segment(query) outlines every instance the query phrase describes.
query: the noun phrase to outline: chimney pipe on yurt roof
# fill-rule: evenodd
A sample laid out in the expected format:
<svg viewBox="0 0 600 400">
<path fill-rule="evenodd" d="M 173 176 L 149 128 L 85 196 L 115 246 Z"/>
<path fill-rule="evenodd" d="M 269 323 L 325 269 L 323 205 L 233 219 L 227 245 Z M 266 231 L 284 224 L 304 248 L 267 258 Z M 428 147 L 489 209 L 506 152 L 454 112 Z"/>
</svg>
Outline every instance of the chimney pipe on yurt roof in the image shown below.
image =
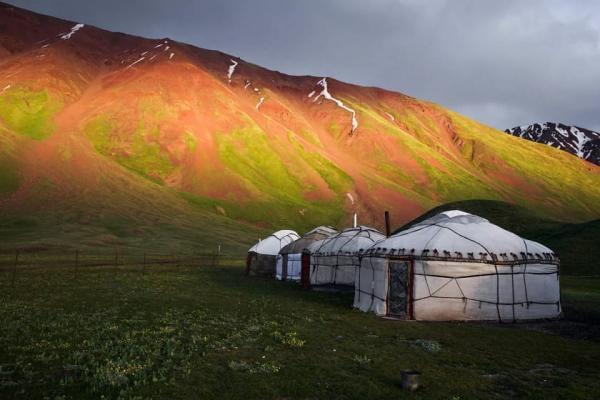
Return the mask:
<svg viewBox="0 0 600 400">
<path fill-rule="evenodd" d="M 358 226 L 357 221 L 357 214 L 356 211 L 353 215 L 353 228 L 356 228 Z"/>
<path fill-rule="evenodd" d="M 389 211 L 385 211 L 384 215 L 385 221 L 385 228 L 386 236 L 389 237 L 390 237 L 391 233 L 390 224 L 390 216 Z"/>
</svg>

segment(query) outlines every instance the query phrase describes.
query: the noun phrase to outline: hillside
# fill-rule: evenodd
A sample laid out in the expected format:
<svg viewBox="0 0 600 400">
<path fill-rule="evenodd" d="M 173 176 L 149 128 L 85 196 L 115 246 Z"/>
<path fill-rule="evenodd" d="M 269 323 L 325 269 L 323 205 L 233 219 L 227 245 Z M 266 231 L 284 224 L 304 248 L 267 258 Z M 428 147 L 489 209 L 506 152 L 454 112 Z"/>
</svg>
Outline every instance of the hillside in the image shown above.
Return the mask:
<svg viewBox="0 0 600 400">
<path fill-rule="evenodd" d="M 518 126 L 510 129 L 506 129 L 505 132 L 514 136 L 555 147 L 575 155 L 596 165 L 600 165 L 600 133 L 587 129 L 579 127 L 566 125 L 561 123 L 546 122 L 542 124 L 536 123 L 525 126 Z"/>
<path fill-rule="evenodd" d="M 148 243 L 166 248 L 227 243 L 240 250 L 273 227 L 288 227 L 303 231 L 320 224 L 347 225 L 351 212 L 358 211 L 360 222 L 382 227 L 382 212 L 388 209 L 401 224 L 440 204 L 467 199 L 488 199 L 512 203 L 558 221 L 581 222 L 600 216 L 600 168 L 555 149 L 510 136 L 430 102 L 378 88 L 362 87 L 323 77 L 292 76 L 263 68 L 236 57 L 166 39 L 146 39 L 43 16 L 0 3 L 0 223 L 0 233 L 7 246 L 32 241 L 44 247 L 74 242 L 83 231 L 87 243 Z"/>
</svg>

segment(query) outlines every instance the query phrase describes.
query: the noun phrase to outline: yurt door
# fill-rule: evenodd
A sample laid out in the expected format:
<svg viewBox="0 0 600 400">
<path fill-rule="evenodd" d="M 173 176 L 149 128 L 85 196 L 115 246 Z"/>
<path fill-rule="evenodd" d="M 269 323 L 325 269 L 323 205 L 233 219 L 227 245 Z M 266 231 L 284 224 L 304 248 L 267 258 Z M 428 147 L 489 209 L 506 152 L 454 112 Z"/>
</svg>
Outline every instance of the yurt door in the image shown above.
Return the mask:
<svg viewBox="0 0 600 400">
<path fill-rule="evenodd" d="M 405 319 L 410 318 L 409 311 L 409 290 L 410 268 L 410 261 L 406 260 L 396 260 L 389 263 L 389 279 L 387 308 L 389 315 Z"/>
<path fill-rule="evenodd" d="M 288 254 L 283 254 L 282 257 L 282 281 L 283 281 L 287 280 L 288 272 Z"/>
<path fill-rule="evenodd" d="M 309 288 L 310 286 L 310 253 L 306 252 L 303 252 L 301 258 L 301 282 L 303 287 L 305 288 Z"/>
</svg>

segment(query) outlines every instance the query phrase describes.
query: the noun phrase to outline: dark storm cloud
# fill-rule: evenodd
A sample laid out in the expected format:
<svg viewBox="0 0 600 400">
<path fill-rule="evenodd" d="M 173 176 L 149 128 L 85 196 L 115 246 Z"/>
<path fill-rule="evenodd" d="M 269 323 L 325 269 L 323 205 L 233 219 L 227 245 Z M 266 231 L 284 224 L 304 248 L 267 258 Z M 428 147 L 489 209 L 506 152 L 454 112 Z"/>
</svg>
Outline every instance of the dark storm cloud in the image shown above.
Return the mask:
<svg viewBox="0 0 600 400">
<path fill-rule="evenodd" d="M 395 0 L 301 0 L 140 1 L 109 0 L 94 2 L 71 0 L 34 1 L 30 0 L 8 0 L 13 4 L 36 11 L 109 29 L 151 37 L 168 37 L 202 47 L 218 49 L 266 67 L 289 73 L 328 76 L 359 84 L 379 86 L 437 102 L 499 128 L 504 128 L 536 121 L 558 121 L 600 130 L 600 1 L 571 1 Z"/>
</svg>

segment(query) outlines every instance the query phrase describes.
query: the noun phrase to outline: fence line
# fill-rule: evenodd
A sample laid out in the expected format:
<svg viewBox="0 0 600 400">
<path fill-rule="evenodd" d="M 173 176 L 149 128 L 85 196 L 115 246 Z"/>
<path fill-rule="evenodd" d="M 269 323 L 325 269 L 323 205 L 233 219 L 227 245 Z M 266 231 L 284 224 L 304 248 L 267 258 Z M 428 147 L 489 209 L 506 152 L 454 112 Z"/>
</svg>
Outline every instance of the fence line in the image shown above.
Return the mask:
<svg viewBox="0 0 600 400">
<path fill-rule="evenodd" d="M 0 271 L 11 272 L 11 284 L 13 288 L 17 272 L 22 269 L 62 267 L 67 268 L 73 268 L 73 273 L 75 278 L 81 269 L 91 267 L 115 267 L 118 271 L 119 267 L 140 266 L 144 274 L 150 265 L 200 266 L 208 266 L 215 267 L 228 264 L 242 265 L 246 257 L 214 253 L 195 253 L 182 255 L 141 252 L 124 253 L 117 247 L 113 253 L 107 252 L 88 252 L 77 249 L 71 252 L 61 251 L 24 251 L 16 248 L 12 254 L 5 251 L 0 254 Z"/>
</svg>

